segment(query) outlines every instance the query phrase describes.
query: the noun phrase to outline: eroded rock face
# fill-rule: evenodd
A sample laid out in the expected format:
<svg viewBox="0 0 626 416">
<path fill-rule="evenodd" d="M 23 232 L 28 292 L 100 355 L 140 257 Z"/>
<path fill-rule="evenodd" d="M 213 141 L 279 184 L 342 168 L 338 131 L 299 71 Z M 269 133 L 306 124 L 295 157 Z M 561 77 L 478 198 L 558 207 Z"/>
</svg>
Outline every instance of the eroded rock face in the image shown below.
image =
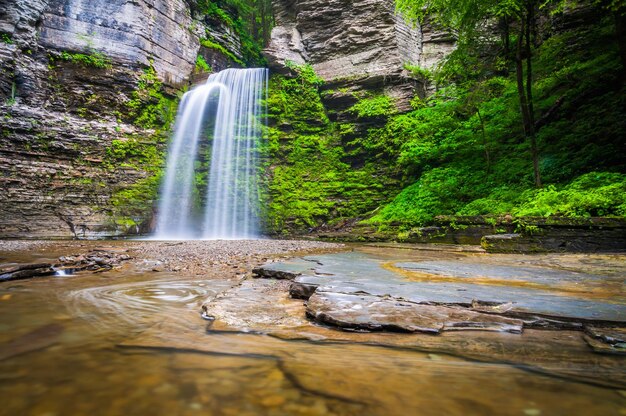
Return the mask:
<svg viewBox="0 0 626 416">
<path fill-rule="evenodd" d="M 408 23 L 394 12 L 393 2 L 388 0 L 334 0 L 322 2 L 318 0 L 275 0 L 274 5 L 277 25 L 273 30 L 270 44 L 265 52 L 272 70 L 281 73 L 286 71 L 286 62 L 291 61 L 297 64 L 310 63 L 318 74 L 327 82 L 326 88 L 349 88 L 348 95 L 353 95 L 361 90 L 386 94 L 395 99 L 400 110 L 408 109 L 408 102 L 416 93 L 425 94 L 424 86 L 409 77 L 403 66 L 409 64 L 429 68 L 436 66 L 454 47 L 454 41 L 450 36 L 427 25 L 421 27 Z M 342 100 L 343 95 L 327 101 L 330 106 L 344 104 Z"/>
<path fill-rule="evenodd" d="M 120 64 L 137 65 L 135 64 L 149 65 L 149 59 L 154 59 L 154 67 L 167 83 L 176 84 L 184 82 L 193 68 L 199 44 L 198 36 L 188 29 L 192 22 L 188 6 L 183 0 L 154 0 L 131 2 L 123 0 L 103 0 L 86 2 L 82 0 L 50 0 L 47 8 L 41 19 L 39 44 L 47 48 L 65 50 L 85 50 L 89 48 L 95 49 L 107 55 Z"/>
<path fill-rule="evenodd" d="M 0 0 L 0 125 L 0 180 L 3 191 L 0 195 L 0 237 L 98 237 L 149 231 L 152 213 L 147 209 L 133 220 L 137 226 L 120 226 L 111 217 L 111 196 L 118 191 L 128 188 L 151 175 L 140 166 L 106 160 L 113 142 L 136 141 L 163 150 L 168 132 L 157 132 L 131 124 L 129 102 L 136 97 L 140 79 L 148 68 L 152 68 L 166 98 L 174 100 L 179 89 L 188 84 L 199 52 L 216 71 L 234 64 L 216 50 L 200 47 L 200 39 L 207 31 L 213 39 L 236 57 L 241 58 L 240 41 L 231 29 L 196 12 L 194 4 L 183 0 L 94 1 L 72 0 Z M 101 57 L 107 65 L 99 66 L 71 58 L 76 55 Z"/>
</svg>

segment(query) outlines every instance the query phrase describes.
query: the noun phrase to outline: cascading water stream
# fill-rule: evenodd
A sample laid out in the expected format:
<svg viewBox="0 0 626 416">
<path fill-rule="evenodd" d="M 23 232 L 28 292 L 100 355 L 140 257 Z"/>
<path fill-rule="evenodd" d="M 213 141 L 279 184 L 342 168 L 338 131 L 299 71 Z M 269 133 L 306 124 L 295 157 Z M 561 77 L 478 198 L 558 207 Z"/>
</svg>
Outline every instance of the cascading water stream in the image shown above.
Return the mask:
<svg viewBox="0 0 626 416">
<path fill-rule="evenodd" d="M 211 75 L 205 84 L 195 88 L 184 95 L 179 106 L 174 135 L 168 151 L 165 177 L 162 183 L 156 231 L 156 239 L 220 239 L 255 238 L 259 236 L 257 171 L 258 145 L 261 138 L 261 101 L 266 93 L 267 69 L 255 69 L 229 69 Z M 199 185 L 198 177 L 202 175 L 202 150 L 204 144 L 209 144 L 211 151 L 205 189 Z M 212 131 L 206 127 L 214 124 Z"/>
</svg>

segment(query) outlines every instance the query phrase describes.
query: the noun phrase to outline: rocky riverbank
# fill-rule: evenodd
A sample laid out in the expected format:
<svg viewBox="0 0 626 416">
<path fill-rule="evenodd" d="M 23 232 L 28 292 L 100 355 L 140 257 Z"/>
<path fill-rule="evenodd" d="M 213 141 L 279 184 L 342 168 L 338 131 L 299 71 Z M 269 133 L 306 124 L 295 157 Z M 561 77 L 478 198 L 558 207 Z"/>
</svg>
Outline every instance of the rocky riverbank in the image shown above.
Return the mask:
<svg viewBox="0 0 626 416">
<path fill-rule="evenodd" d="M 450 403 L 476 385 L 482 391 L 493 391 L 505 383 L 506 393 L 502 400 L 486 394 L 483 399 L 491 413 L 506 406 L 552 414 L 565 405 L 550 397 L 512 404 L 511 397 L 527 397 L 529 389 L 561 395 L 579 389 L 580 409 L 591 401 L 608 410 L 597 414 L 612 414 L 623 404 L 624 374 L 623 288 L 624 256 L 619 254 L 489 254 L 478 246 L 372 244 L 344 245 L 310 241 L 255 240 L 251 241 L 0 241 L 0 268 L 31 264 L 89 261 L 100 265 L 119 258 L 97 273 L 88 268 L 73 275 L 39 277 L 26 281 L 0 283 L 0 305 L 3 309 L 5 347 L 0 352 L 7 373 L 50 366 L 50 370 L 31 374 L 39 382 L 54 387 L 59 368 L 98 379 L 107 395 L 124 397 L 125 381 L 144 374 L 136 383 L 148 395 L 163 391 L 158 398 L 176 412 L 178 395 L 185 395 L 180 380 L 209 396 L 197 399 L 197 407 L 226 403 L 245 408 L 252 406 L 285 408 L 284 414 L 355 414 L 351 405 L 383 408 L 367 414 L 396 414 L 398 400 L 418 408 L 417 383 L 446 390 L 439 403 Z M 211 394 L 236 386 L 252 383 L 256 392 L 266 376 L 239 370 L 271 367 L 268 379 L 287 380 L 287 388 L 271 385 L 263 396 L 250 396 L 235 390 L 237 400 L 214 400 Z M 309 399 L 347 411 L 291 412 L 294 407 L 305 409 Z M 383 393 L 364 393 L 386 373 L 395 387 Z M 58 399 L 64 394 L 51 388 L 44 401 L 50 409 L 71 401 Z M 117 400 L 123 410 L 151 400 Z M 17 383 L 14 391 L 23 394 L 34 382 Z M 207 382 L 216 365 L 225 374 Z M 433 380 L 424 381 L 423 372 L 433 367 Z M 29 404 L 11 402 L 10 409 L 22 409 Z M 510 394 L 515 382 L 519 379 L 520 394 Z M 460 379 L 469 386 L 457 386 Z"/>
<path fill-rule="evenodd" d="M 79 270 L 94 271 L 109 270 L 123 266 L 122 262 L 129 260 L 131 265 L 141 270 L 153 272 L 173 272 L 185 276 L 230 278 L 238 276 L 242 277 L 258 265 L 292 256 L 340 250 L 344 248 L 344 244 L 295 240 L 225 240 L 199 241 L 141 241 L 137 240 L 117 241 L 55 241 L 33 240 L 0 240 L 0 275 L 34 264 L 46 264 L 48 268 L 64 269 L 71 268 Z M 22 278 L 37 277 L 35 275 L 23 275 Z"/>
</svg>

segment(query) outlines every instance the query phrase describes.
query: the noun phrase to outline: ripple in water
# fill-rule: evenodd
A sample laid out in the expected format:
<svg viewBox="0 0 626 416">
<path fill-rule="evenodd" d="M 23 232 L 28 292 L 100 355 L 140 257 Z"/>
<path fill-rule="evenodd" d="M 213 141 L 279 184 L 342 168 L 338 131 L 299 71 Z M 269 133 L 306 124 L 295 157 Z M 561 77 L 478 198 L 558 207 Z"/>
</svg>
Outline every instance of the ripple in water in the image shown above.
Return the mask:
<svg viewBox="0 0 626 416">
<path fill-rule="evenodd" d="M 187 312 L 200 312 L 201 304 L 230 287 L 230 283 L 217 281 L 204 282 L 196 280 L 176 280 L 174 281 L 156 281 L 116 284 L 73 291 L 68 294 L 69 306 L 72 313 L 91 322 L 98 327 L 105 328 L 113 326 L 118 326 L 123 322 L 134 325 L 152 324 L 162 322 L 164 318 L 175 319 Z"/>
</svg>

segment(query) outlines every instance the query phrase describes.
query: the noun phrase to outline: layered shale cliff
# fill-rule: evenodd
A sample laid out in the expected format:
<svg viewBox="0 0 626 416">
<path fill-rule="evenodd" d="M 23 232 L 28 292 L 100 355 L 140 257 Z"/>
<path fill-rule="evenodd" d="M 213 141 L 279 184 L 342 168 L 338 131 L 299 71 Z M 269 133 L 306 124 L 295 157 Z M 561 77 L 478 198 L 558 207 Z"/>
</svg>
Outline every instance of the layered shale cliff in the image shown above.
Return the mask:
<svg viewBox="0 0 626 416">
<path fill-rule="evenodd" d="M 394 165 L 398 149 L 384 149 L 378 133 L 392 116 L 410 110 L 412 99 L 428 94 L 429 85 L 426 79 L 407 69 L 421 68 L 427 70 L 436 66 L 454 47 L 454 38 L 427 25 L 422 26 L 409 24 L 395 14 L 393 0 L 274 0 L 275 24 L 269 45 L 264 51 L 273 75 L 270 82 L 269 113 L 269 161 L 263 177 L 265 184 L 266 229 L 272 234 L 299 233 L 346 227 L 387 202 L 402 189 L 404 177 Z"/>
<path fill-rule="evenodd" d="M 359 92 L 382 93 L 392 97 L 400 110 L 408 109 L 410 100 L 416 94 L 424 94 L 424 82 L 411 77 L 405 66 L 410 65 L 428 69 L 435 67 L 454 47 L 454 39 L 447 33 L 436 30 L 429 24 L 421 25 L 408 23 L 394 11 L 394 2 L 390 0 L 333 0 L 322 2 L 315 0 L 276 0 L 274 4 L 276 20 L 276 26 L 272 32 L 271 42 L 265 52 L 271 69 L 284 74 L 289 62 L 297 64 L 310 63 L 315 71 L 325 82 L 324 90 L 332 90 L 332 94 L 325 94 L 325 103 L 329 108 L 338 110 L 355 103 Z"/>
<path fill-rule="evenodd" d="M 247 64 L 242 39 L 221 12 L 215 14 L 215 3 L 192 0 L 0 0 L 0 237 L 92 237 L 149 232 L 153 227 L 155 201 L 164 159 L 163 154 L 178 99 L 188 84 L 204 80 L 207 72 Z M 274 7 L 276 22 L 266 54 L 271 71 L 268 165 L 263 175 L 265 230 L 271 233 L 301 231 L 360 216 L 380 206 L 401 188 L 400 177 L 368 142 L 368 130 L 384 126 L 387 115 L 409 110 L 412 97 L 427 94 L 427 82 L 406 70 L 406 64 L 430 69 L 453 48 L 453 38 L 426 25 L 421 27 L 408 24 L 394 13 L 392 0 L 333 0 L 327 3 L 314 0 L 275 0 Z M 301 64 L 309 64 L 324 83 L 291 84 Z M 376 108 L 359 111 L 357 104 L 368 106 L 370 99 Z M 307 93 L 292 86 L 307 85 Z"/>
<path fill-rule="evenodd" d="M 239 37 L 228 26 L 202 13 L 195 4 L 181 0 L 33 0 L 0 0 L 0 237 L 90 237 L 140 231 L 150 227 L 152 200 L 155 196 L 167 131 L 175 113 L 177 99 L 197 67 L 198 55 L 215 70 L 238 65 L 242 60 Z"/>
</svg>

